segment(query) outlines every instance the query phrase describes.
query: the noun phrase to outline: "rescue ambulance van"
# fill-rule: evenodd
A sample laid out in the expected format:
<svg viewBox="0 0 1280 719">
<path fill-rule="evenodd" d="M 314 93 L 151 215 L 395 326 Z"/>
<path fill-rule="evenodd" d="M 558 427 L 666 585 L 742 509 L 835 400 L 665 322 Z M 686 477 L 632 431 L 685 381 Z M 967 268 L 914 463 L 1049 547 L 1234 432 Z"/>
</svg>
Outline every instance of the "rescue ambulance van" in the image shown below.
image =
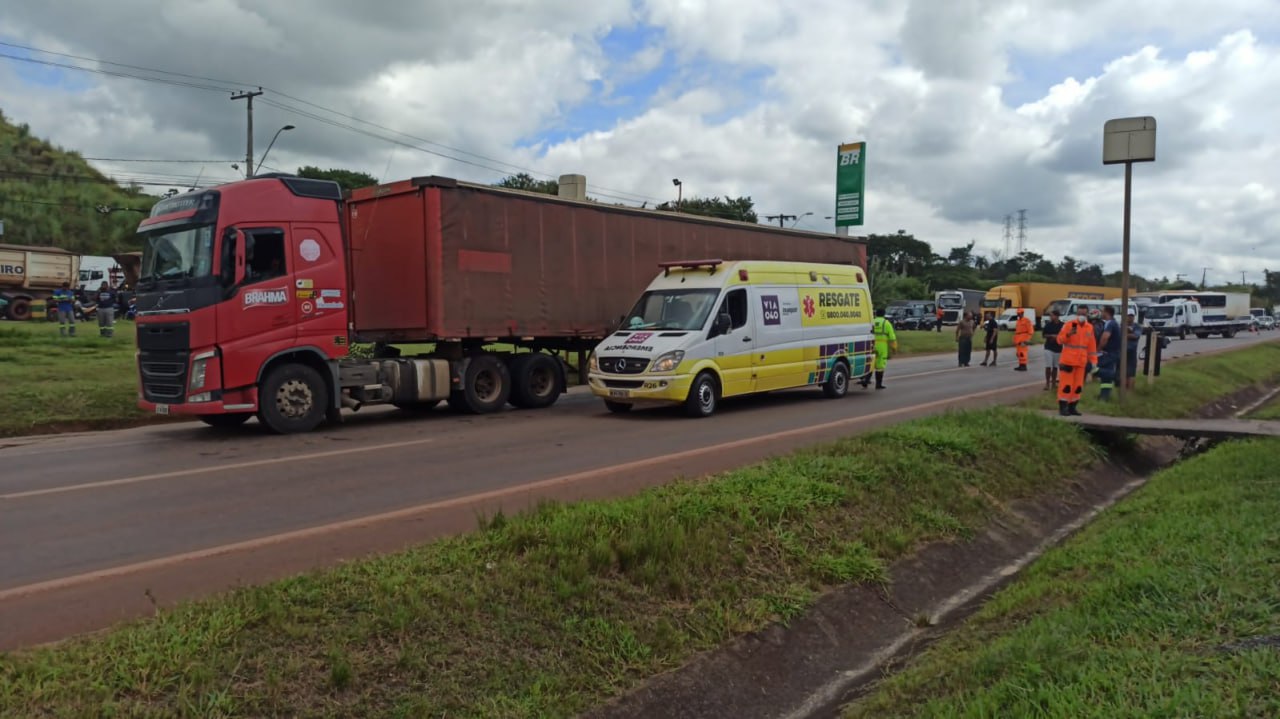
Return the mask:
<svg viewBox="0 0 1280 719">
<path fill-rule="evenodd" d="M 660 264 L 662 270 L 623 320 L 622 327 L 598 345 L 592 355 L 588 378 L 592 392 L 614 413 L 628 412 L 635 406 L 680 404 L 694 418 L 712 415 L 722 398 L 804 387 L 821 387 L 831 399 L 846 395 L 850 382 L 873 373 L 874 363 L 871 302 L 865 270 L 849 265 L 786 262 L 702 260 Z"/>
</svg>

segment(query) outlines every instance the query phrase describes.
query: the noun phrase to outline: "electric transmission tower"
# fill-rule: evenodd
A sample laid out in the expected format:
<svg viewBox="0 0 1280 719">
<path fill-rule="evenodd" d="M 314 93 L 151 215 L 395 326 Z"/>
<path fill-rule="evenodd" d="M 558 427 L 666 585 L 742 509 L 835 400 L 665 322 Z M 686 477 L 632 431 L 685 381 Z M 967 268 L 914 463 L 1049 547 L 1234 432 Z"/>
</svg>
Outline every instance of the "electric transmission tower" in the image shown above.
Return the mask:
<svg viewBox="0 0 1280 719">
<path fill-rule="evenodd" d="M 1026 249 L 1026 210 L 1021 208 L 1018 212 L 1018 226 L 1017 245 L 1019 254 L 1023 253 Z"/>
<path fill-rule="evenodd" d="M 1004 243 L 1004 250 L 1006 259 L 1012 257 L 1012 240 L 1013 236 L 1012 231 L 1012 215 L 1008 214 L 1004 218 L 1004 231 L 1003 235 Z"/>
</svg>

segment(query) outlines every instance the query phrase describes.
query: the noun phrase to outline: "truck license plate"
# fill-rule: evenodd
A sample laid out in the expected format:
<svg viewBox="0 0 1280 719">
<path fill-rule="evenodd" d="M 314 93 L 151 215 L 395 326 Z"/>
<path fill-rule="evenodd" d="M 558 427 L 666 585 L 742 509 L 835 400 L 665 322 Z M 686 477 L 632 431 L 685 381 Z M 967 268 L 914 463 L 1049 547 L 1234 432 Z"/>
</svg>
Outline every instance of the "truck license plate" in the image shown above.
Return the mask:
<svg viewBox="0 0 1280 719">
<path fill-rule="evenodd" d="M 626 398 L 630 396 L 629 390 L 614 389 L 609 392 L 611 397 L 620 398 Z"/>
<path fill-rule="evenodd" d="M 155 408 L 156 415 L 169 415 L 170 411 L 170 406 L 166 404 L 157 404 Z"/>
</svg>

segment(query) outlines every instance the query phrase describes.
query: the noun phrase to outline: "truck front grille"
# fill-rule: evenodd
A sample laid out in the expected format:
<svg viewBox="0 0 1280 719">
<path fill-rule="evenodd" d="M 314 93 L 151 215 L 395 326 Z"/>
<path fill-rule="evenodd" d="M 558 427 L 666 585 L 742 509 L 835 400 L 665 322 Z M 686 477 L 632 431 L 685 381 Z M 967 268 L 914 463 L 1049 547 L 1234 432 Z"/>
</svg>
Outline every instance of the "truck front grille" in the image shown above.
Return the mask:
<svg viewBox="0 0 1280 719">
<path fill-rule="evenodd" d="M 188 353 L 169 351 L 147 351 L 139 353 L 139 368 L 144 399 L 151 402 L 167 403 L 171 404 L 184 402 L 188 368 Z"/>
</svg>

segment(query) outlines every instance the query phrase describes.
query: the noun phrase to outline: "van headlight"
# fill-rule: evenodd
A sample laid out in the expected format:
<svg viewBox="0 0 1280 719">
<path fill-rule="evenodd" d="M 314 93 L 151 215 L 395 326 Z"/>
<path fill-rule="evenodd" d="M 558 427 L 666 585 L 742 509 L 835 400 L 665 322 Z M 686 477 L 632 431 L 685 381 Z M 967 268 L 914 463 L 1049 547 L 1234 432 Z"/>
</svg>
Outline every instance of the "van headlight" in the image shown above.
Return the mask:
<svg viewBox="0 0 1280 719">
<path fill-rule="evenodd" d="M 684 351 L 677 350 L 660 355 L 654 362 L 650 370 L 653 373 L 665 373 L 674 372 L 684 358 Z"/>
<path fill-rule="evenodd" d="M 592 353 L 589 358 L 589 371 L 599 372 L 599 364 L 597 355 L 594 353 Z"/>
</svg>

